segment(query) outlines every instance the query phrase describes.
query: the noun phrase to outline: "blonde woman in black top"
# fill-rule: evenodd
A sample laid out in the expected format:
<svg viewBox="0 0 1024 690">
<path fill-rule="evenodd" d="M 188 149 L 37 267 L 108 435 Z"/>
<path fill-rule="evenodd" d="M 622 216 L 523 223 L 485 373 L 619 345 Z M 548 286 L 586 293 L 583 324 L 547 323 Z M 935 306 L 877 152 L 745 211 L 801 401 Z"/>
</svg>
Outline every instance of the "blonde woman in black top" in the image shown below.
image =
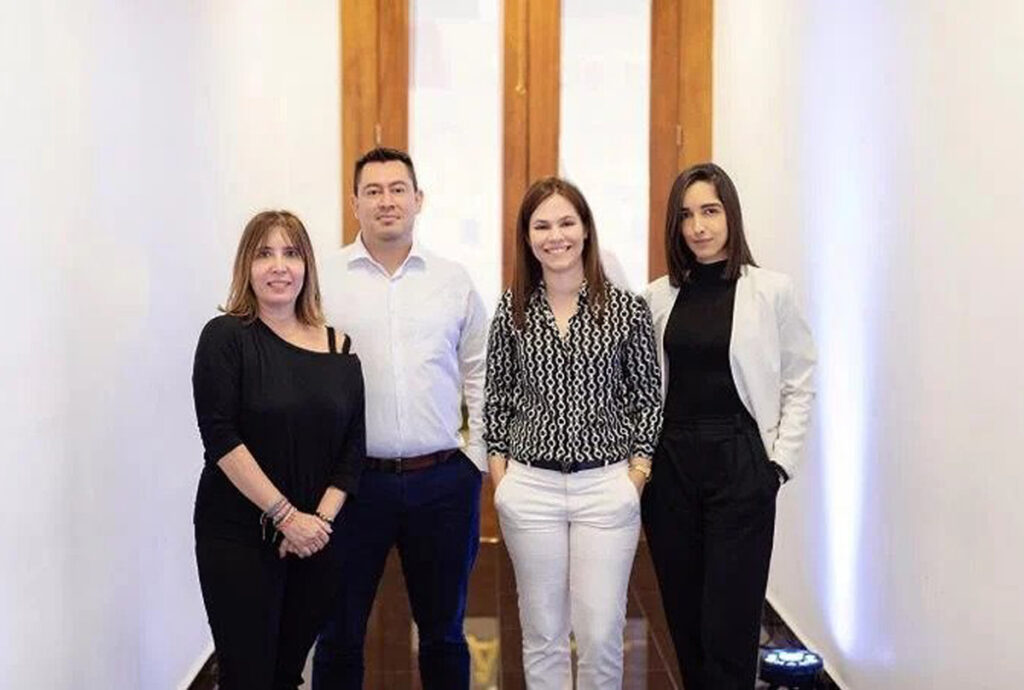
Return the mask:
<svg viewBox="0 0 1024 690">
<path fill-rule="evenodd" d="M 195 404 L 206 460 L 199 483 L 194 518 L 199 579 L 215 645 L 222 690 L 274 690 L 300 687 L 304 662 L 327 611 L 338 580 L 337 555 L 331 541 L 332 523 L 358 485 L 365 449 L 363 385 L 359 360 L 349 352 L 349 339 L 324 325 L 314 257 L 308 235 L 299 219 L 286 211 L 258 213 L 246 226 L 236 254 L 232 285 L 225 312 L 205 326 L 196 349 L 193 378 Z"/>
<path fill-rule="evenodd" d="M 512 288 L 503 296 L 492 323 L 488 350 L 484 432 L 502 532 L 516 572 L 526 683 L 531 690 L 571 688 L 569 631 L 575 634 L 578 656 L 577 688 L 586 690 L 621 688 L 627 584 L 639 534 L 639 497 L 649 472 L 660 423 L 659 379 L 651 318 L 644 301 L 608 283 L 601 266 L 596 233 L 589 205 L 576 187 L 559 178 L 546 178 L 530 186 L 520 207 L 517 226 L 517 256 Z"/>
</svg>

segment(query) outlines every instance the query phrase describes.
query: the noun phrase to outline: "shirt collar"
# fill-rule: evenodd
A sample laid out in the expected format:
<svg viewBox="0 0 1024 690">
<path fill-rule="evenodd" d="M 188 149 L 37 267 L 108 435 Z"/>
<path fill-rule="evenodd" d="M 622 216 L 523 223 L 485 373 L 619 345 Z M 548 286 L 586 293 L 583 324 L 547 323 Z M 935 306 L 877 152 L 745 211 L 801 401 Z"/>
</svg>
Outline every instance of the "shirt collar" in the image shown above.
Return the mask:
<svg viewBox="0 0 1024 690">
<path fill-rule="evenodd" d="M 362 240 L 362 234 L 360 230 L 351 246 L 352 248 L 348 258 L 348 265 L 358 262 L 370 264 L 384 271 L 383 267 L 370 254 Z M 425 266 L 427 262 L 427 254 L 414 233 L 412 246 L 408 255 L 403 263 L 396 272 L 396 277 L 405 271 L 407 266 L 414 264 Z"/>
<path fill-rule="evenodd" d="M 589 300 L 589 285 L 586 279 L 584 279 L 578 291 L 578 296 L 581 303 L 587 304 Z M 543 279 L 541 279 L 538 284 L 532 295 L 532 299 L 539 299 L 546 298 L 546 285 Z"/>
</svg>

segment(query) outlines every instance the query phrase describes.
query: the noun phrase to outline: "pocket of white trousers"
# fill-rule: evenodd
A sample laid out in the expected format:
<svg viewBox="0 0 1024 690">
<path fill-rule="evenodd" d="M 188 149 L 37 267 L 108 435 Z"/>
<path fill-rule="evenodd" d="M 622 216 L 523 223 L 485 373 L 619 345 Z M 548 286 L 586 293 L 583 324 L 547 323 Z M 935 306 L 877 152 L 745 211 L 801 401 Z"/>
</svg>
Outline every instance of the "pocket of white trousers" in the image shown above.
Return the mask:
<svg viewBox="0 0 1024 690">
<path fill-rule="evenodd" d="M 508 468 L 495 488 L 493 496 L 493 502 L 497 510 L 499 504 L 503 503 L 503 498 L 505 493 L 504 489 L 510 478 L 510 474 Z"/>
<path fill-rule="evenodd" d="M 629 475 L 628 465 L 625 472 L 622 475 L 629 488 L 631 496 L 635 505 L 639 507 L 641 499 L 640 491 L 633 482 Z"/>
</svg>

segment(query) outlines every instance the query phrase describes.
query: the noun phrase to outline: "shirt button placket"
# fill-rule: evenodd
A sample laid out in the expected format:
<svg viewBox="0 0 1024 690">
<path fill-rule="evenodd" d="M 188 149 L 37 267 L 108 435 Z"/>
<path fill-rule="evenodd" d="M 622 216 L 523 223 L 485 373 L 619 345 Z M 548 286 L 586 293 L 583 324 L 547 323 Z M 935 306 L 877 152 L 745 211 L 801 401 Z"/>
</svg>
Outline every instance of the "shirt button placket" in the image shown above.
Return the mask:
<svg viewBox="0 0 1024 690">
<path fill-rule="evenodd" d="M 389 276 L 388 289 L 387 312 L 394 388 L 393 393 L 395 404 L 395 437 L 393 444 L 396 456 L 400 456 L 405 450 L 404 443 L 404 412 L 401 391 L 404 387 L 404 371 L 401 346 L 402 339 L 401 320 L 399 316 L 399 307 L 398 282 L 400 271 L 393 276 Z"/>
</svg>

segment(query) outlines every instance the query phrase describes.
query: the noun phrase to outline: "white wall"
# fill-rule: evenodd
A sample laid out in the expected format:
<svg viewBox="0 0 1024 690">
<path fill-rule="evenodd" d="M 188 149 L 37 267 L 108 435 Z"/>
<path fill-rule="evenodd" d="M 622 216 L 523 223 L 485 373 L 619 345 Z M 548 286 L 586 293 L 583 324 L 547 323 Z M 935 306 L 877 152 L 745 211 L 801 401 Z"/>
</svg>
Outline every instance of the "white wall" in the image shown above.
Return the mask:
<svg viewBox="0 0 1024 690">
<path fill-rule="evenodd" d="M 468 270 L 489 311 L 494 310 L 501 292 L 502 95 L 501 64 L 501 0 L 481 0 L 477 2 L 412 2 L 411 21 L 410 149 L 426 199 L 416 225 L 417 239 L 438 253 L 461 263 Z"/>
<path fill-rule="evenodd" d="M 0 273 L 0 292 L 9 299 L 0 368 L 0 460 L 5 481 L 0 496 L 0 521 L 7 535 L 0 573 L 0 687 L 53 688 L 167 688 L 176 686 L 208 649 L 209 637 L 194 568 L 190 511 L 202 455 L 190 399 L 191 356 L 199 330 L 226 294 L 234 248 L 246 218 L 266 207 L 287 206 L 302 216 L 320 248 L 335 245 L 340 221 L 338 42 L 336 1 L 294 3 L 244 0 L 178 3 L 86 1 L 0 4 L 0 201 L 5 267 Z"/>
<path fill-rule="evenodd" d="M 562 34 L 560 58 L 561 102 L 559 174 L 576 184 L 585 195 L 593 213 L 605 269 L 612 281 L 638 292 L 648 283 L 648 247 L 649 133 L 651 7 L 649 0 L 562 0 Z"/>
<path fill-rule="evenodd" d="M 1024 258 L 1020 162 L 1024 157 L 1024 95 L 1019 76 L 1024 64 L 1024 4 L 986 0 L 970 4 L 931 1 L 839 3 L 778 0 L 756 3 L 721 0 L 716 3 L 715 66 L 715 156 L 738 182 L 754 253 L 763 265 L 789 271 L 802 285 L 821 352 L 817 422 L 803 475 L 782 491 L 770 598 L 803 635 L 821 650 L 847 688 L 1002 688 L 1019 674 L 1020 613 L 1024 612 L 1024 506 L 1018 498 L 1024 482 L 1024 362 L 1024 301 L 1014 280 Z"/>
</svg>

